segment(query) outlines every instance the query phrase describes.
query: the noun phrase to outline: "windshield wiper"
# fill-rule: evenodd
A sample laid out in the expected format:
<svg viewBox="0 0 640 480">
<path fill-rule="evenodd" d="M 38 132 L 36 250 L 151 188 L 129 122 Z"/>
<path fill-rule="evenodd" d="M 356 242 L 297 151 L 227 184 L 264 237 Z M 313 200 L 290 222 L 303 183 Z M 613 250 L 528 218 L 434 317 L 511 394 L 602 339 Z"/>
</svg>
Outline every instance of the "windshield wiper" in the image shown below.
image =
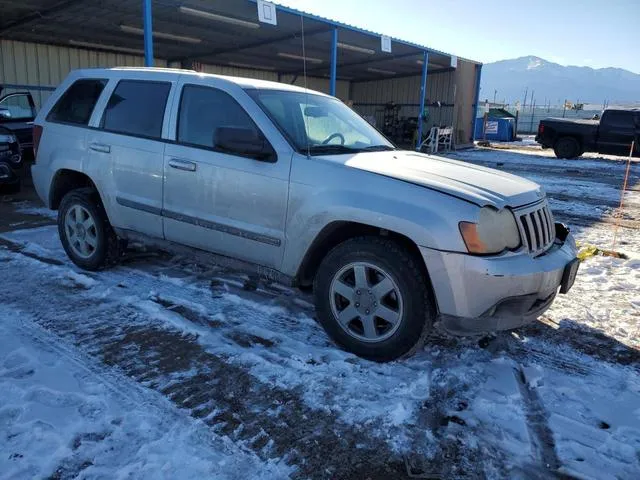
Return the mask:
<svg viewBox="0 0 640 480">
<path fill-rule="evenodd" d="M 397 148 L 386 145 L 371 145 L 373 146 L 364 147 L 358 150 L 363 151 L 388 151 L 397 150 L 395 149 Z"/>
<path fill-rule="evenodd" d="M 364 152 L 385 151 L 395 150 L 395 148 L 387 145 L 376 145 L 365 147 L 352 147 L 336 144 L 330 144 L 324 145 L 320 144 L 309 147 L 309 152 L 311 155 L 316 154 L 343 154 Z"/>
<path fill-rule="evenodd" d="M 314 145 L 309 147 L 308 151 L 310 155 L 317 154 L 319 155 L 324 154 L 339 154 L 356 153 L 362 150 L 361 149 L 349 147 L 343 145 L 333 144 L 328 144 L 326 145 Z"/>
</svg>

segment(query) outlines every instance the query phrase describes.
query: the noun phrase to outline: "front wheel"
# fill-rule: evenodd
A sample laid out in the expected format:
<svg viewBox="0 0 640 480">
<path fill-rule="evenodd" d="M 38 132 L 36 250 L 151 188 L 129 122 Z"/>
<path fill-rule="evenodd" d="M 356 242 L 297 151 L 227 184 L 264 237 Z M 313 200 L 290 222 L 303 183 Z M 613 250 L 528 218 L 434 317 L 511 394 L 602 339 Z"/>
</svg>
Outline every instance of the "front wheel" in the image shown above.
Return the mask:
<svg viewBox="0 0 640 480">
<path fill-rule="evenodd" d="M 401 245 L 391 240 L 374 237 L 361 237 L 344 242 L 333 249 L 322 262 L 315 278 L 314 286 L 318 319 L 332 339 L 349 351 L 368 359 L 378 361 L 389 361 L 412 353 L 421 347 L 434 322 L 435 316 L 435 303 L 426 279 L 419 266 L 419 260 L 412 255 Z"/>
</svg>

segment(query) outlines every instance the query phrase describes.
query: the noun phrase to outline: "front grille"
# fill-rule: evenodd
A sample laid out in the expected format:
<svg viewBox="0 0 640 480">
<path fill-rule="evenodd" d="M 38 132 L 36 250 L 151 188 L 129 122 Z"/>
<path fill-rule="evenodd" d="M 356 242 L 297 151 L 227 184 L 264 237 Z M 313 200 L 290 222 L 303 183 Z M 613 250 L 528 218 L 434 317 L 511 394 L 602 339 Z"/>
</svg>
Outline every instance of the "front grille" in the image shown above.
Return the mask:
<svg viewBox="0 0 640 480">
<path fill-rule="evenodd" d="M 544 203 L 540 203 L 533 206 L 515 211 L 516 216 L 518 223 L 522 240 L 524 245 L 528 250 L 530 254 L 537 255 L 546 251 L 553 243 L 555 239 L 555 226 L 553 217 L 546 201 Z"/>
</svg>

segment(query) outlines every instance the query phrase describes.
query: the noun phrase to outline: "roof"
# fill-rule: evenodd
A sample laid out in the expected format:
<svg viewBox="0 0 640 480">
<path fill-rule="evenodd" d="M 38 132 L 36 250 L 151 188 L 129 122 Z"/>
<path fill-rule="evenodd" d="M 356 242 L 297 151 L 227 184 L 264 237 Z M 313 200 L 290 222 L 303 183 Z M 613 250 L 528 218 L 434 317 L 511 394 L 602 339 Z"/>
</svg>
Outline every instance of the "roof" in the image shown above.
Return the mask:
<svg viewBox="0 0 640 480">
<path fill-rule="evenodd" d="M 381 38 L 379 34 L 282 6 L 277 6 L 277 26 L 258 22 L 256 0 L 165 0 L 153 2 L 154 53 L 157 58 L 188 63 L 193 61 L 209 64 L 259 69 L 283 74 L 302 75 L 303 34 L 308 76 L 329 76 L 332 33 L 338 31 L 338 78 L 357 81 L 421 74 L 421 63 L 425 49 L 429 52 L 429 72 L 453 71 L 451 54 L 393 38 L 391 53 L 381 52 Z M 22 41 L 70 46 L 143 55 L 142 1 L 120 0 L 31 0 L 23 2 L 0 0 L 0 37 Z"/>
<path fill-rule="evenodd" d="M 245 89 L 249 88 L 287 91 L 303 93 L 312 92 L 319 95 L 329 96 L 323 93 L 297 86 L 284 83 L 251 78 L 202 73 L 191 70 L 168 68 L 142 67 L 115 67 L 113 68 L 99 68 L 79 69 L 74 71 L 72 75 L 76 78 L 91 77 L 102 77 L 109 78 L 105 73 L 112 72 L 128 72 L 145 73 L 151 79 L 155 76 L 165 73 L 172 73 L 183 76 L 189 76 L 201 78 L 213 78 L 233 83 Z"/>
</svg>

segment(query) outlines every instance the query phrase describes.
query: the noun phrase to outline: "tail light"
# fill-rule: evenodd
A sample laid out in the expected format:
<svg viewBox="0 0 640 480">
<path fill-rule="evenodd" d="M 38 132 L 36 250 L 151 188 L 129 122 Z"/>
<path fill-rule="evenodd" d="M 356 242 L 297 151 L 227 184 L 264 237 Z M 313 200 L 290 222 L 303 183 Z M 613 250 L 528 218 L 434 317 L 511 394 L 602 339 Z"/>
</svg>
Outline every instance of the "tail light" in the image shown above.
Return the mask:
<svg viewBox="0 0 640 480">
<path fill-rule="evenodd" d="M 544 133 L 544 125 L 541 123 L 540 122 L 538 129 L 538 134 L 541 135 Z"/>
<path fill-rule="evenodd" d="M 33 138 L 33 145 L 34 163 L 37 159 L 37 153 L 39 145 L 43 131 L 43 127 L 39 125 L 34 125 L 32 134 Z"/>
</svg>

